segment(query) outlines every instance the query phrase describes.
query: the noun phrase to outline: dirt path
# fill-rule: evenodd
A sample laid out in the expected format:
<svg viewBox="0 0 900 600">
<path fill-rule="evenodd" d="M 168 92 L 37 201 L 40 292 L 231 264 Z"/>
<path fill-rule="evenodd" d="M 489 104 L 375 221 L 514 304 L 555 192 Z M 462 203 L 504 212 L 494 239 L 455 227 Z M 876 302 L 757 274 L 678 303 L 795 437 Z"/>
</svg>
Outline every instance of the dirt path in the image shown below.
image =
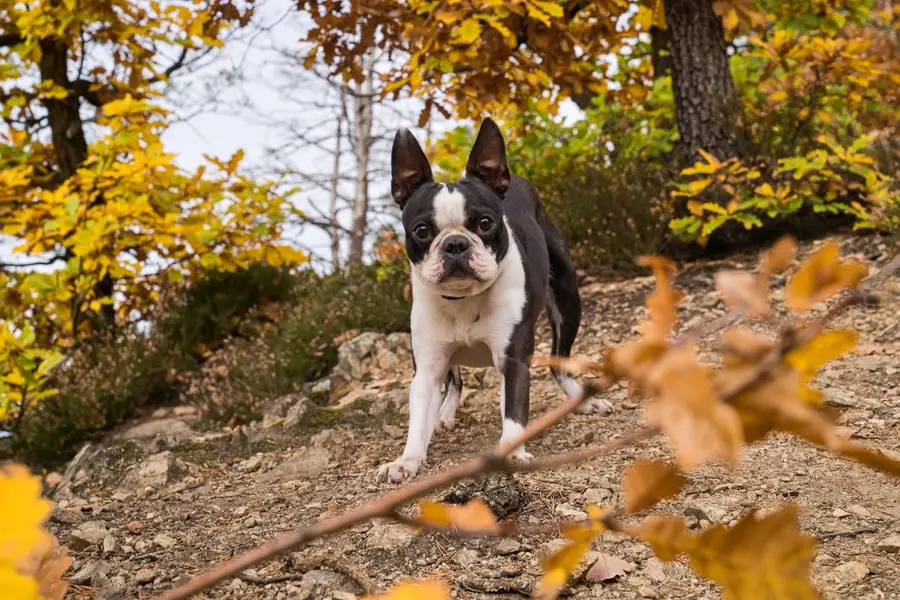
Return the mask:
<svg viewBox="0 0 900 600">
<path fill-rule="evenodd" d="M 404 364 L 399 383 L 336 412 L 310 407 L 267 429 L 252 429 L 248 443 L 238 434 L 195 436 L 189 410 L 151 421 L 136 441 L 110 444 L 91 459 L 56 505 L 53 527 L 75 556 L 73 598 L 146 598 L 219 561 L 260 544 L 296 526 L 336 514 L 384 493 L 391 486 L 374 484 L 375 467 L 401 452 L 406 429 L 404 407 L 410 373 Z M 803 530 L 816 535 L 862 530 L 866 533 L 823 540 L 813 566 L 813 580 L 825 599 L 900 598 L 900 482 L 780 434 L 745 450 L 743 467 L 735 474 L 723 468 L 704 468 L 693 474 L 684 494 L 655 508 L 654 512 L 685 515 L 694 527 L 731 522 L 751 507 L 769 508 L 788 501 L 800 505 Z M 516 598 L 528 593 L 540 571 L 540 559 L 558 545 L 551 535 L 503 541 L 459 540 L 433 533 L 416 534 L 394 523 L 365 523 L 258 568 L 251 577 L 296 576 L 292 581 L 266 584 L 233 580 L 208 593 L 209 598 L 298 598 L 347 600 L 407 577 L 445 577 L 457 598 Z M 884 302 L 875 309 L 854 308 L 833 325 L 856 327 L 862 336 L 859 351 L 827 367 L 816 383 L 831 403 L 843 409 L 843 423 L 856 439 L 900 456 L 900 324 L 900 280 L 894 278 L 882 289 Z M 571 469 L 470 483 L 450 490 L 456 500 L 482 494 L 501 517 L 511 513 L 524 523 L 539 523 L 579 514 L 587 502 L 619 503 L 621 471 L 636 457 L 670 457 L 663 438 L 658 438 Z M 680 563 L 659 563 L 645 546 L 607 532 L 594 547 L 595 552 L 623 559 L 634 568 L 613 582 L 573 584 L 573 598 L 719 598 L 718 589 Z M 470 370 L 455 431 L 435 437 L 423 475 L 443 469 L 489 447 L 500 436 L 497 379 L 488 373 L 482 382 Z M 584 282 L 585 322 L 575 352 L 589 354 L 630 338 L 652 280 L 641 278 L 618 283 Z M 637 429 L 641 423 L 640 405 L 616 387 L 606 395 L 618 409 L 608 417 L 573 415 L 528 449 L 538 456 L 598 443 Z M 682 313 L 682 328 L 722 315 L 724 311 L 713 291 L 712 275 L 722 264 L 692 264 L 677 280 L 687 294 Z M 548 410 L 562 399 L 549 374 L 540 373 L 533 385 L 532 416 Z M 844 252 L 883 262 L 887 257 L 883 241 L 856 238 L 843 240 Z M 376 384 L 395 376 L 379 372 Z M 538 352 L 550 349 L 544 335 Z"/>
</svg>

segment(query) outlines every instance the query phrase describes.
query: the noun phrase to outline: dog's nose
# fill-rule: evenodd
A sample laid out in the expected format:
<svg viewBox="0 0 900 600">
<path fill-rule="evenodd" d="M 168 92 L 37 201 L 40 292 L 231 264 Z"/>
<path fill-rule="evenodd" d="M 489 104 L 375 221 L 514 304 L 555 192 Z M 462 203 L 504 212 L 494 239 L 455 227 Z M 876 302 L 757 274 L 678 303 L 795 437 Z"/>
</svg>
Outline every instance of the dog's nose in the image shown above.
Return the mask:
<svg viewBox="0 0 900 600">
<path fill-rule="evenodd" d="M 471 246 L 470 240 L 464 235 L 457 234 L 449 236 L 443 243 L 443 250 L 445 255 L 449 257 L 459 257 L 468 251 Z"/>
</svg>

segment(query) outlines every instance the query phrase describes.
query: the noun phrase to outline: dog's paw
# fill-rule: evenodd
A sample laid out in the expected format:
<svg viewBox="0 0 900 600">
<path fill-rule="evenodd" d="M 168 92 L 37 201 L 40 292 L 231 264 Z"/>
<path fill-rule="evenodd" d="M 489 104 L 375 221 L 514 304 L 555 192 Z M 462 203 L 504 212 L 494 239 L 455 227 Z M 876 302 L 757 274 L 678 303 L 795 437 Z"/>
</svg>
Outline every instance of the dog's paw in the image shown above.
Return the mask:
<svg viewBox="0 0 900 600">
<path fill-rule="evenodd" d="M 455 417 L 446 418 L 442 415 L 437 422 L 436 431 L 440 433 L 447 433 L 452 431 L 455 427 Z"/>
<path fill-rule="evenodd" d="M 402 457 L 392 462 L 382 465 L 378 470 L 376 476 L 376 482 L 398 483 L 414 477 L 417 473 L 422 461 L 415 459 Z"/>
<path fill-rule="evenodd" d="M 529 464 L 535 462 L 535 457 L 530 453 L 521 448 L 518 448 L 509 455 L 509 459 L 514 462 L 520 464 Z"/>
<path fill-rule="evenodd" d="M 578 406 L 574 411 L 579 414 L 592 414 L 607 415 L 614 411 L 613 406 L 608 400 L 600 398 L 589 398 Z"/>
</svg>

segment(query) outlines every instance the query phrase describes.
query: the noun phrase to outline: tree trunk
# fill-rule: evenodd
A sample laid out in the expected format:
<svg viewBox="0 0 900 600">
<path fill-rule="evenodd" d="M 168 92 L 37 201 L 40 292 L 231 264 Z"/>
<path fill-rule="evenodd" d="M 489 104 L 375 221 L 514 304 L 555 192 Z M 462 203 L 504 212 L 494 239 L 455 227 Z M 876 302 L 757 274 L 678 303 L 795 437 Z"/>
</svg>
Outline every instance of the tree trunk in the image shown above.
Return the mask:
<svg viewBox="0 0 900 600">
<path fill-rule="evenodd" d="M 65 99 L 44 98 L 44 105 L 47 111 L 54 151 L 58 168 L 59 180 L 64 181 L 75 175 L 80 165 L 86 160 L 88 151 L 83 122 L 80 116 L 80 107 L 81 97 L 71 92 Z M 40 41 L 41 55 L 39 69 L 43 80 L 49 80 L 66 90 L 72 90 L 72 84 L 68 75 L 68 49 L 65 44 L 58 40 L 48 38 Z M 114 281 L 107 275 L 95 285 L 94 292 L 99 297 L 111 296 L 114 289 Z M 113 326 L 115 317 L 114 307 L 110 305 L 103 305 L 98 313 L 100 324 L 104 326 Z M 73 329 L 77 329 L 80 320 L 78 310 L 73 310 Z M 77 331 L 73 331 L 73 335 L 77 342 Z"/>
<path fill-rule="evenodd" d="M 351 265 L 361 263 L 363 258 L 365 237 L 367 232 L 367 220 L 369 201 L 368 183 L 369 175 L 369 160 L 372 141 L 371 136 L 373 116 L 373 81 L 374 73 L 369 60 L 365 66 L 366 77 L 354 96 L 354 129 L 356 166 L 355 189 L 351 235 L 348 261 Z"/>
<path fill-rule="evenodd" d="M 676 119 L 680 135 L 679 150 L 684 163 L 690 166 L 702 158 L 697 149 L 702 149 L 721 160 L 738 156 L 742 125 L 740 106 L 729 67 L 729 60 L 721 19 L 714 13 L 711 0 L 664 0 L 665 15 L 670 32 L 673 86 L 676 109 Z"/>
<path fill-rule="evenodd" d="M 331 182 L 329 210 L 329 215 L 330 223 L 328 228 L 328 232 L 330 239 L 332 258 L 332 266 L 333 272 L 337 273 L 341 268 L 340 245 L 340 231 L 338 227 L 338 209 L 340 170 L 340 162 L 342 135 L 344 118 L 343 109 L 341 113 L 338 117 L 335 143 L 333 168 Z M 344 95 L 342 91 L 341 96 L 341 104 L 344 105 L 345 101 Z"/>
<path fill-rule="evenodd" d="M 653 26 L 650 29 L 651 43 L 651 63 L 654 79 L 670 75 L 672 70 L 671 41 L 671 31 L 669 28 L 663 29 Z"/>
</svg>

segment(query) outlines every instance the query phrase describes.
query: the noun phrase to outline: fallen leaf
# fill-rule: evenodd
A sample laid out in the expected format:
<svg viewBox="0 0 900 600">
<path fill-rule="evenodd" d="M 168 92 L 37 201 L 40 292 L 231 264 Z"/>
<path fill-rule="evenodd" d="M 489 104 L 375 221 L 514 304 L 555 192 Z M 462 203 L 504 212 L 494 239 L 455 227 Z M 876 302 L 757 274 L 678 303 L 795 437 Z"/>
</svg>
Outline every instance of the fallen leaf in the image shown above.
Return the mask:
<svg viewBox="0 0 900 600">
<path fill-rule="evenodd" d="M 634 514 L 647 509 L 663 499 L 677 495 L 683 486 L 685 479 L 676 466 L 659 460 L 650 460 L 639 458 L 626 470 L 622 483 L 622 492 L 625 497 L 625 511 L 629 514 Z"/>
<path fill-rule="evenodd" d="M 634 569 L 635 565 L 632 563 L 610 555 L 601 553 L 598 559 L 589 570 L 585 576 L 586 581 L 610 581 L 615 579 L 630 572 Z"/>
<path fill-rule="evenodd" d="M 638 325 L 638 329 L 647 341 L 663 342 L 677 319 L 677 306 L 683 298 L 683 293 L 673 287 L 672 278 L 676 270 L 674 263 L 666 258 L 655 256 L 640 256 L 635 261 L 638 266 L 645 266 L 651 268 L 656 281 L 656 290 L 646 298 L 646 305 L 650 315 L 650 320 Z"/>
<path fill-rule="evenodd" d="M 856 287 L 869 271 L 867 265 L 859 262 L 839 262 L 840 249 L 837 243 L 830 241 L 825 244 L 804 263 L 786 286 L 786 303 L 796 310 L 806 310 L 843 289 Z"/>
<path fill-rule="evenodd" d="M 450 527 L 462 531 L 478 531 L 493 532 L 500 531 L 495 516 L 485 502 L 477 498 L 461 505 L 419 501 L 420 512 L 419 519 L 428 524 L 440 527 Z"/>
</svg>

